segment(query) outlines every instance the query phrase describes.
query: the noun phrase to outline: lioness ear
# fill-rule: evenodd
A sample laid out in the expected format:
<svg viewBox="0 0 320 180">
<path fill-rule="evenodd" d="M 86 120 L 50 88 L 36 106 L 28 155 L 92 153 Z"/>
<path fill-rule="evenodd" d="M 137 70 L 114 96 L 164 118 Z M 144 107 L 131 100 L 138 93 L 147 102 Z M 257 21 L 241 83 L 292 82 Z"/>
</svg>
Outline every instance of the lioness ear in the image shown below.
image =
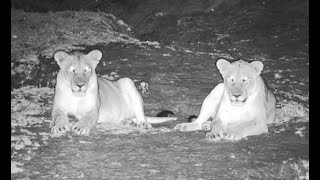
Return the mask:
<svg viewBox="0 0 320 180">
<path fill-rule="evenodd" d="M 57 51 L 56 53 L 55 51 L 54 57 L 55 61 L 56 61 L 60 68 L 62 68 L 63 61 L 69 56 L 68 53 L 67 53 L 63 51 Z"/>
<path fill-rule="evenodd" d="M 216 63 L 216 65 L 220 73 L 223 75 L 226 69 L 230 64 L 230 62 L 224 59 L 219 59 Z"/>
<path fill-rule="evenodd" d="M 100 61 L 100 60 L 102 57 L 102 52 L 99 50 L 94 50 L 90 51 L 87 55 L 89 57 L 91 58 L 89 59 L 96 61 Z"/>
<path fill-rule="evenodd" d="M 102 57 L 102 52 L 99 50 L 94 50 L 90 51 L 86 56 L 91 60 L 92 63 L 93 61 L 93 65 L 96 66 L 98 64 Z"/>
<path fill-rule="evenodd" d="M 254 68 L 256 73 L 258 74 L 256 75 L 260 75 L 262 70 L 263 70 L 263 63 L 260 61 L 252 61 L 250 64 L 250 66 Z"/>
</svg>

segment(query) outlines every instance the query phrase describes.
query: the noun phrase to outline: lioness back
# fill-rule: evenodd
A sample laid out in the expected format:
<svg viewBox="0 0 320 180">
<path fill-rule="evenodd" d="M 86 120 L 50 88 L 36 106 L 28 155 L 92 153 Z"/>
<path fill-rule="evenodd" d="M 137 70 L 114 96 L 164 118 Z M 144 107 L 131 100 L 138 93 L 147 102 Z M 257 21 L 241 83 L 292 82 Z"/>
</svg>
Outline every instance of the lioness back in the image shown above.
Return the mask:
<svg viewBox="0 0 320 180">
<path fill-rule="evenodd" d="M 276 100 L 275 96 L 270 89 L 266 87 L 267 91 L 266 103 L 267 111 L 267 123 L 270 124 L 274 122 L 276 113 Z"/>
<path fill-rule="evenodd" d="M 101 102 L 99 114 L 99 118 L 98 123 L 108 122 L 112 122 L 115 123 L 119 121 L 119 119 L 128 119 L 133 117 L 134 113 L 129 106 L 129 104 L 126 99 L 122 93 L 118 93 L 122 91 L 119 85 L 118 81 L 111 81 L 105 78 L 101 77 L 98 78 L 99 91 L 99 95 Z M 123 79 L 119 79 L 120 81 Z M 125 113 L 122 112 L 127 112 Z"/>
</svg>

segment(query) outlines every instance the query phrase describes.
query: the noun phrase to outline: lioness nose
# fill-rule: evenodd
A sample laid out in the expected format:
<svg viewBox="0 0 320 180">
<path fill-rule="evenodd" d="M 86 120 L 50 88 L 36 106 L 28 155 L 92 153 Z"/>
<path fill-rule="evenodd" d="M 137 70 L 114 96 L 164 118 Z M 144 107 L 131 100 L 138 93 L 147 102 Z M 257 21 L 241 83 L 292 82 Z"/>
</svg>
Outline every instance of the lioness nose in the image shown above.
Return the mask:
<svg viewBox="0 0 320 180">
<path fill-rule="evenodd" d="M 236 98 L 237 98 L 242 95 L 232 95 Z"/>
<path fill-rule="evenodd" d="M 76 85 L 80 88 L 84 86 L 86 84 L 78 84 Z"/>
</svg>

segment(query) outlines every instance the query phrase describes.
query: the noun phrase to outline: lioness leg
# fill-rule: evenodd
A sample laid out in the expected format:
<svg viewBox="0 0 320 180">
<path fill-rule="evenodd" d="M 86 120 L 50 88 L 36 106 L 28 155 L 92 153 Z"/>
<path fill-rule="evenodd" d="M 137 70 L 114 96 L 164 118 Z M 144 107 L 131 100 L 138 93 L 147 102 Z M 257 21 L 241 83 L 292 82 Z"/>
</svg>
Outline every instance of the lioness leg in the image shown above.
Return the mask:
<svg viewBox="0 0 320 180">
<path fill-rule="evenodd" d="M 89 135 L 90 131 L 94 126 L 96 123 L 98 119 L 98 110 L 96 109 L 94 109 L 90 111 L 82 117 L 81 117 L 79 121 L 72 126 L 72 131 L 77 134 L 80 135 Z"/>
<path fill-rule="evenodd" d="M 62 111 L 57 109 L 53 109 L 52 114 L 53 123 L 54 123 L 52 127 L 51 128 L 51 133 L 56 135 L 59 134 L 63 134 L 69 131 L 70 129 L 69 119 L 67 115 L 67 113 L 65 113 Z"/>
<path fill-rule="evenodd" d="M 211 117 L 214 118 L 215 116 L 221 100 L 221 98 L 225 88 L 223 83 L 220 83 L 213 89 L 203 101 L 199 116 L 194 122 L 188 123 L 181 123 L 176 125 L 174 129 L 176 130 L 183 131 L 193 131 L 200 130 L 202 129 L 202 125 L 204 122 L 204 128 L 208 128 L 205 126 L 209 123 L 205 123 Z"/>
<path fill-rule="evenodd" d="M 152 128 L 151 124 L 147 122 L 145 117 L 144 110 L 143 101 L 142 97 L 136 88 L 136 87 L 133 81 L 129 78 L 122 78 L 118 80 L 118 82 L 119 86 L 124 95 L 124 99 L 125 99 L 129 107 L 130 109 L 131 107 L 135 118 L 133 118 L 134 123 L 136 123 L 138 128 L 148 129 Z"/>
</svg>

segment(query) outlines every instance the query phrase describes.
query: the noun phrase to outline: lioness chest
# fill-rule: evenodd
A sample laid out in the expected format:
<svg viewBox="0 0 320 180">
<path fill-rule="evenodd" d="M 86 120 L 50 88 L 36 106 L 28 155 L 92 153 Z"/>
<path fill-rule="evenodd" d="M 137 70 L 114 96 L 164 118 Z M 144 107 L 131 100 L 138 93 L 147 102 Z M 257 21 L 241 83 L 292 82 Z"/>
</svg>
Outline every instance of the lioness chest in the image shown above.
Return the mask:
<svg viewBox="0 0 320 180">
<path fill-rule="evenodd" d="M 58 103 L 60 108 L 60 109 L 67 113 L 68 114 L 73 115 L 77 118 L 79 119 L 89 112 L 90 111 L 96 108 L 97 104 L 97 95 L 92 93 L 87 92 L 86 96 L 82 97 L 78 97 L 73 95 L 73 93 L 65 90 L 66 91 L 60 92 L 63 91 L 58 89 L 56 93 L 59 97 L 55 99 L 57 105 Z"/>
<path fill-rule="evenodd" d="M 237 106 L 231 104 L 231 103 L 229 100 L 228 101 L 224 95 L 221 100 L 219 108 L 217 114 L 217 118 L 221 120 L 223 124 L 228 125 L 226 124 L 244 121 L 249 121 L 255 118 L 257 113 L 259 113 L 257 108 L 253 107 L 248 107 L 253 103 L 249 103 L 255 98 L 252 97 L 247 100 L 245 104 Z"/>
</svg>

